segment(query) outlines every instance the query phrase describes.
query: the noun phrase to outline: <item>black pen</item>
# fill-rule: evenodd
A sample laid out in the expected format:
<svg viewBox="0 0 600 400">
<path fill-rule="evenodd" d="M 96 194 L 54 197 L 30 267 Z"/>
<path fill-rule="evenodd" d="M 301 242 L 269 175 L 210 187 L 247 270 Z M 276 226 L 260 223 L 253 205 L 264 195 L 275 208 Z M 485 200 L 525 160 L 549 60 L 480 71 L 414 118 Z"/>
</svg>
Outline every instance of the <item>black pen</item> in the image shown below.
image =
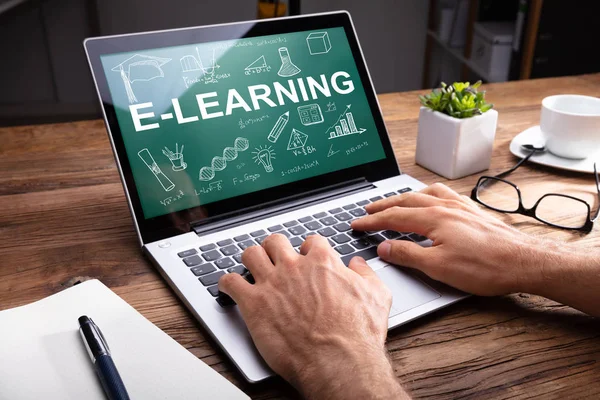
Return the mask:
<svg viewBox="0 0 600 400">
<path fill-rule="evenodd" d="M 129 400 L 129 396 L 111 356 L 110 350 L 104 337 L 98 326 L 94 323 L 92 319 L 86 316 L 82 316 L 78 319 L 80 326 L 79 330 L 91 359 L 102 386 L 109 400 Z"/>
</svg>

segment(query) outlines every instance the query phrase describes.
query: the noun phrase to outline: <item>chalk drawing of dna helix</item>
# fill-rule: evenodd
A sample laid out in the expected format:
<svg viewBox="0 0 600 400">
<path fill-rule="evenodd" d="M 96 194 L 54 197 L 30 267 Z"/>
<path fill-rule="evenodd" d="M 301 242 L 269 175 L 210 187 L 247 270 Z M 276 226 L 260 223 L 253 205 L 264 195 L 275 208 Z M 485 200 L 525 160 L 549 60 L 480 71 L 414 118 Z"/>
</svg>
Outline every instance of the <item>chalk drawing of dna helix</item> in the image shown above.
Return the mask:
<svg viewBox="0 0 600 400">
<path fill-rule="evenodd" d="M 234 160 L 238 157 L 238 152 L 246 151 L 249 147 L 249 140 L 245 138 L 239 137 L 234 140 L 234 147 L 226 147 L 223 151 L 223 156 L 217 156 L 213 157 L 210 167 L 206 166 L 201 168 L 199 174 L 199 179 L 202 181 L 211 181 L 215 176 L 215 172 L 224 170 L 227 166 L 227 162 L 230 162 Z"/>
</svg>

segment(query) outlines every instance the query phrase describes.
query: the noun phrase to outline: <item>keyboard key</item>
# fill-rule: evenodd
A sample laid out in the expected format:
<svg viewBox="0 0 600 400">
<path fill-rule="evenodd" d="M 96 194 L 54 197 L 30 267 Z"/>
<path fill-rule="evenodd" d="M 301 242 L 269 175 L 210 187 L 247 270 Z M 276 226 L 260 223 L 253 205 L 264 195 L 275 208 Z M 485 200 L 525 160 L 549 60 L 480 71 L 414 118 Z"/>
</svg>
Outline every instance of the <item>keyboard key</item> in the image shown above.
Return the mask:
<svg viewBox="0 0 600 400">
<path fill-rule="evenodd" d="M 240 252 L 240 250 L 237 246 L 233 245 L 230 245 L 226 247 L 220 249 L 222 253 L 226 256 L 230 256 L 232 255 Z"/>
<path fill-rule="evenodd" d="M 330 227 L 327 227 L 317 231 L 321 236 L 328 237 L 337 234 L 337 233 L 334 229 Z"/>
<path fill-rule="evenodd" d="M 341 257 L 342 262 L 347 266 L 352 258 L 358 256 L 363 258 L 367 261 L 374 258 L 378 257 L 377 252 L 377 248 L 375 247 L 371 247 L 366 249 L 365 249 L 350 255 L 344 256 L 346 257 Z"/>
<path fill-rule="evenodd" d="M 327 217 L 319 220 L 324 225 L 328 226 L 333 225 L 339 223 L 337 222 L 339 221 L 332 217 Z"/>
<path fill-rule="evenodd" d="M 321 213 L 314 214 L 313 217 L 317 219 L 320 219 L 326 217 L 328 214 L 325 212 L 319 212 Z"/>
<path fill-rule="evenodd" d="M 207 263 L 194 267 L 190 269 L 194 275 L 199 276 L 216 271 L 216 268 L 210 263 Z"/>
<path fill-rule="evenodd" d="M 243 265 L 237 265 L 233 267 L 228 269 L 227 271 L 230 273 L 237 273 L 241 275 L 245 273 L 246 269 Z"/>
<path fill-rule="evenodd" d="M 203 253 L 204 252 L 215 249 L 216 247 L 216 245 L 211 243 L 200 247 L 200 249 Z"/>
<path fill-rule="evenodd" d="M 329 210 L 330 215 L 331 214 L 337 214 L 343 212 L 342 208 L 333 208 L 335 209 Z"/>
<path fill-rule="evenodd" d="M 281 234 L 285 236 L 285 237 L 289 239 L 292 236 L 288 231 L 284 230 L 282 231 L 276 232 L 277 234 Z"/>
<path fill-rule="evenodd" d="M 232 258 L 227 257 L 219 259 L 214 263 L 218 268 L 223 269 L 229 268 L 235 265 L 235 263 Z"/>
<path fill-rule="evenodd" d="M 350 246 L 347 244 L 343 244 L 343 245 L 335 247 L 335 250 L 342 255 L 346 255 L 351 253 L 354 252 L 354 248 Z"/>
<path fill-rule="evenodd" d="M 387 239 L 395 239 L 402 235 L 400 235 L 398 232 L 390 230 L 387 230 L 380 233 Z"/>
<path fill-rule="evenodd" d="M 262 236 L 267 234 L 266 231 L 265 231 L 261 229 L 250 233 L 251 236 L 253 237 L 257 237 Z"/>
<path fill-rule="evenodd" d="M 255 280 L 253 276 L 250 272 L 251 271 L 246 270 L 242 275 L 242 276 L 247 282 L 251 284 L 255 284 Z"/>
<path fill-rule="evenodd" d="M 237 242 L 241 242 L 249 239 L 251 237 L 247 234 L 242 234 L 244 235 L 241 235 L 234 237 L 234 240 Z"/>
<path fill-rule="evenodd" d="M 249 247 L 256 245 L 256 243 L 255 241 L 250 239 L 251 240 L 248 240 L 238 243 L 238 246 L 243 250 L 244 250 Z"/>
<path fill-rule="evenodd" d="M 412 189 L 407 187 L 402 189 L 401 189 L 397 191 L 400 194 L 412 191 Z"/>
<path fill-rule="evenodd" d="M 300 226 L 295 226 L 293 227 L 292 227 L 288 230 L 292 235 L 297 236 L 307 232 L 307 231 L 304 227 Z"/>
<path fill-rule="evenodd" d="M 344 211 L 345 210 L 350 210 L 355 208 L 358 206 L 355 204 L 349 204 L 345 206 L 343 206 Z"/>
<path fill-rule="evenodd" d="M 330 239 L 329 238 L 327 239 L 329 244 L 332 248 L 336 246 L 336 243 Z"/>
<path fill-rule="evenodd" d="M 284 226 L 288 228 L 293 226 L 298 225 L 298 221 L 293 220 L 295 221 L 290 221 L 283 224 Z"/>
<path fill-rule="evenodd" d="M 208 292 L 214 297 L 217 297 L 219 292 L 218 285 L 214 285 L 207 288 Z"/>
<path fill-rule="evenodd" d="M 197 254 L 197 251 L 194 249 L 191 249 L 177 253 L 180 258 L 183 258 L 191 256 Z"/>
<path fill-rule="evenodd" d="M 370 203 L 370 201 L 368 200 L 363 200 L 356 203 L 356 204 L 361 207 L 366 205 Z"/>
<path fill-rule="evenodd" d="M 356 240 L 351 243 L 356 249 L 361 250 L 369 247 L 373 245 L 367 240 L 363 238 Z"/>
<path fill-rule="evenodd" d="M 199 281 L 205 286 L 209 286 L 212 285 L 217 284 L 220 277 L 226 274 L 222 271 L 219 271 L 217 272 L 199 277 Z"/>
<path fill-rule="evenodd" d="M 213 261 L 218 259 L 222 257 L 221 253 L 216 250 L 212 250 L 212 251 L 205 253 L 202 254 L 202 257 L 207 261 Z"/>
<path fill-rule="evenodd" d="M 383 197 L 381 196 L 377 196 L 369 199 L 372 203 L 373 202 L 383 199 Z"/>
<path fill-rule="evenodd" d="M 262 244 L 265 239 L 267 238 L 267 235 L 263 236 L 262 236 L 255 239 L 255 240 L 258 244 Z"/>
<path fill-rule="evenodd" d="M 359 231 L 353 230 L 347 234 L 355 238 L 361 238 L 367 235 L 367 233 L 363 231 Z"/>
<path fill-rule="evenodd" d="M 283 226 L 281 225 L 274 225 L 276 226 L 272 226 L 268 228 L 267 228 L 269 232 L 275 232 L 283 229 Z"/>
<path fill-rule="evenodd" d="M 232 306 L 236 304 L 232 298 L 228 295 L 224 293 L 219 291 L 218 295 L 216 299 L 217 303 L 222 307 L 227 307 Z"/>
<path fill-rule="evenodd" d="M 302 238 L 297 236 L 290 238 L 290 242 L 293 247 L 297 247 L 301 245 L 303 242 Z"/>
<path fill-rule="evenodd" d="M 333 226 L 337 231 L 342 232 L 346 232 L 350 230 L 351 230 L 351 226 L 346 222 L 342 222 Z"/>
<path fill-rule="evenodd" d="M 189 267 L 195 266 L 203 263 L 204 261 L 197 255 L 196 255 L 186 258 L 183 259 L 183 262 Z"/>
<path fill-rule="evenodd" d="M 347 221 L 352 219 L 352 216 L 349 214 L 345 212 L 343 213 L 342 213 L 335 215 L 335 219 L 336 218 L 340 221 Z"/>
<path fill-rule="evenodd" d="M 363 216 L 367 214 L 365 210 L 362 208 L 355 208 L 357 209 L 350 210 L 350 214 L 351 214 L 355 217 L 359 217 Z"/>
<path fill-rule="evenodd" d="M 351 238 L 347 235 L 342 233 L 331 237 L 332 240 L 339 244 L 341 244 L 346 243 L 351 241 Z"/>
<path fill-rule="evenodd" d="M 318 221 L 313 221 L 309 222 L 304 225 L 307 229 L 312 230 L 317 230 L 323 227 Z"/>
<path fill-rule="evenodd" d="M 242 254 L 240 253 L 233 255 L 233 258 L 237 263 L 242 264 Z"/>
<path fill-rule="evenodd" d="M 308 232 L 300 236 L 305 240 L 306 240 L 307 237 L 313 235 L 317 235 L 317 233 L 315 232 Z"/>
<path fill-rule="evenodd" d="M 392 192 L 384 194 L 384 197 L 387 197 L 385 198 L 395 196 L 396 194 L 395 192 Z"/>
<path fill-rule="evenodd" d="M 385 241 L 386 239 L 382 235 L 378 234 L 373 234 L 375 235 L 371 235 L 366 238 L 368 240 L 375 245 L 377 245 Z"/>
<path fill-rule="evenodd" d="M 304 217 L 297 220 L 301 223 L 305 223 L 310 221 L 314 218 L 310 216 L 306 216 L 308 217 Z"/>
<path fill-rule="evenodd" d="M 220 248 L 221 247 L 227 246 L 233 243 L 233 240 L 231 239 L 227 239 L 217 242 L 217 244 Z"/>
<path fill-rule="evenodd" d="M 428 238 L 424 236 L 414 233 L 412 233 L 407 236 L 416 242 L 421 242 L 427 240 Z"/>
</svg>

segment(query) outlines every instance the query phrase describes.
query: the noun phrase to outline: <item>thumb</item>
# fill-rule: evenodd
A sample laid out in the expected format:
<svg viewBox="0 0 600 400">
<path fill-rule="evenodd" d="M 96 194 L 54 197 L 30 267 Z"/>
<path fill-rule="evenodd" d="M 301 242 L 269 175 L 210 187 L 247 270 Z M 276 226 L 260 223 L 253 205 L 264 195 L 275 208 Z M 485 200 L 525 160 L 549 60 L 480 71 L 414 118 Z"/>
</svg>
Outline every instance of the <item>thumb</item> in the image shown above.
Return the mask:
<svg viewBox="0 0 600 400">
<path fill-rule="evenodd" d="M 419 270 L 423 269 L 430 255 L 426 252 L 429 250 L 411 241 L 399 240 L 389 240 L 381 243 L 378 247 L 378 254 L 380 258 L 396 265 L 414 268 Z"/>
<path fill-rule="evenodd" d="M 239 305 L 244 304 L 250 296 L 253 289 L 253 286 L 249 283 L 240 275 L 236 273 L 224 274 L 219 280 L 218 285 L 220 291 L 228 295 Z"/>
</svg>

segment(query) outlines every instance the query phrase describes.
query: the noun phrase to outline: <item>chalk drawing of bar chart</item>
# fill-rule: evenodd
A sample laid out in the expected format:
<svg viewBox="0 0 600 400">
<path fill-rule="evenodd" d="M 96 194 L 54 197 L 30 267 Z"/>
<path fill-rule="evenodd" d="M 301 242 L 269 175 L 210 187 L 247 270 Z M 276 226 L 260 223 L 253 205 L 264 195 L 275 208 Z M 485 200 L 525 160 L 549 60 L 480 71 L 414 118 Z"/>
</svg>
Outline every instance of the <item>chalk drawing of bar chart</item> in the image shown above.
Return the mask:
<svg viewBox="0 0 600 400">
<path fill-rule="evenodd" d="M 352 105 L 348 105 L 343 113 L 339 117 L 337 121 L 333 125 L 329 127 L 327 131 L 329 135 L 329 139 L 335 139 L 355 134 L 361 134 L 367 130 L 362 128 L 357 128 L 352 112 L 350 110 Z"/>
</svg>

